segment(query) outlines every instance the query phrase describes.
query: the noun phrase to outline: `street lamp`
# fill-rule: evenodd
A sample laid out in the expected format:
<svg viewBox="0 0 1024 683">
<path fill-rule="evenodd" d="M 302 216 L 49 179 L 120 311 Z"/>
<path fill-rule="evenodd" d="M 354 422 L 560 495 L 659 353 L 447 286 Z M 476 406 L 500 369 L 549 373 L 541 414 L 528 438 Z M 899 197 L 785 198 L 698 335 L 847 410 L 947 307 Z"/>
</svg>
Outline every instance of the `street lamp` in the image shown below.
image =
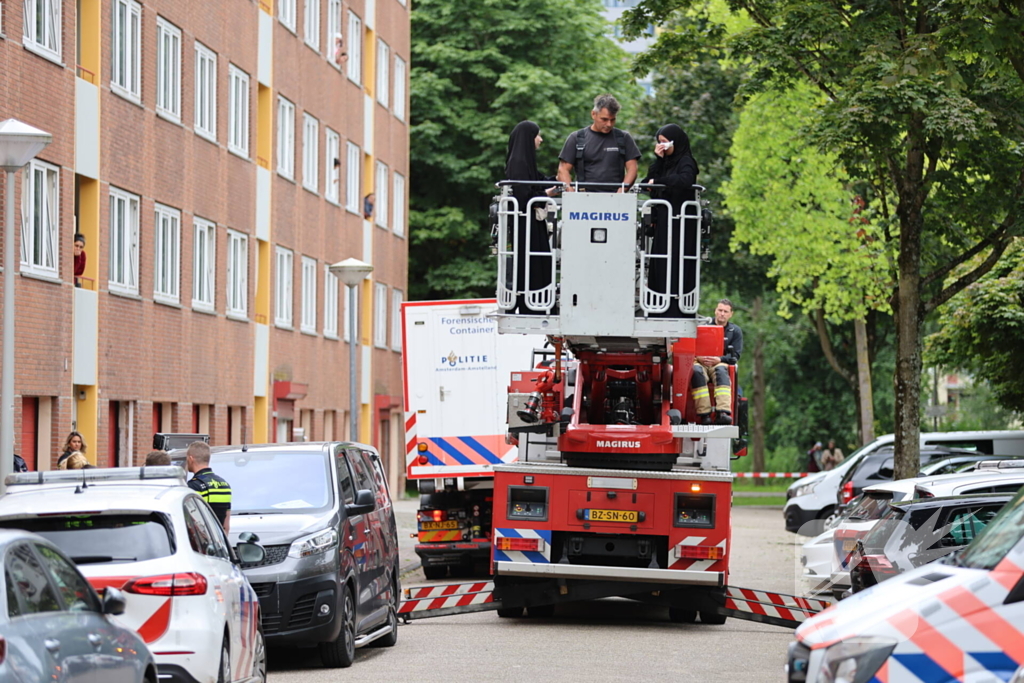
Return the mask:
<svg viewBox="0 0 1024 683">
<path fill-rule="evenodd" d="M 53 140 L 51 135 L 17 120 L 10 119 L 0 122 L 0 166 L 6 173 L 6 205 L 4 229 L 4 271 L 2 363 L 0 383 L 0 496 L 6 491 L 5 477 L 13 471 L 14 449 L 14 345 L 15 336 L 14 313 L 15 302 L 14 291 L 14 245 L 15 241 L 14 202 L 15 174 L 28 163 Z"/>
<path fill-rule="evenodd" d="M 356 290 L 367 275 L 373 271 L 373 266 L 355 258 L 349 258 L 343 261 L 330 265 L 329 270 L 339 278 L 349 289 L 350 360 L 350 440 L 359 442 L 357 384 L 357 353 L 358 339 L 356 319 Z"/>
</svg>

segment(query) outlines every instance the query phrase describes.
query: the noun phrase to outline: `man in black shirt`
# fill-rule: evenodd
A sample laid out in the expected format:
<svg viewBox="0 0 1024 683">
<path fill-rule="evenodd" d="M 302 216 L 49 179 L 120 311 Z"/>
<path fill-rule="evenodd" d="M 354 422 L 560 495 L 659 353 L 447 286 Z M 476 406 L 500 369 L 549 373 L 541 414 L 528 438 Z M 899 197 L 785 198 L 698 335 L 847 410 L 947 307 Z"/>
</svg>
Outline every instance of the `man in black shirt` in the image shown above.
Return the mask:
<svg viewBox="0 0 1024 683">
<path fill-rule="evenodd" d="M 575 170 L 576 182 L 613 183 L 624 184 L 616 191 L 621 192 L 636 180 L 640 152 L 635 142 L 628 132 L 613 128 L 620 105 L 614 96 L 607 94 L 595 98 L 592 113 L 593 124 L 588 127 L 569 134 L 559 155 L 560 163 L 556 179 L 564 184 L 567 191 L 571 191 L 571 172 Z M 593 188 L 594 191 L 614 191 L 610 188 Z"/>
<path fill-rule="evenodd" d="M 186 469 L 194 475 L 188 482 L 188 486 L 199 493 L 202 498 L 206 501 L 217 516 L 225 531 L 229 531 L 232 493 L 230 486 L 226 481 L 214 473 L 210 467 L 210 446 L 203 441 L 196 441 L 188 446 L 186 458 Z"/>
<path fill-rule="evenodd" d="M 724 355 L 720 357 L 714 356 L 700 356 L 695 359 L 691 381 L 691 390 L 700 424 L 711 424 L 711 405 L 708 387 L 708 371 L 714 371 L 715 401 L 717 415 L 716 424 L 727 425 L 732 423 L 732 390 L 728 366 L 737 364 L 743 349 L 742 329 L 730 322 L 734 309 L 732 302 L 726 298 L 718 302 L 715 312 L 715 323 L 724 327 Z"/>
</svg>

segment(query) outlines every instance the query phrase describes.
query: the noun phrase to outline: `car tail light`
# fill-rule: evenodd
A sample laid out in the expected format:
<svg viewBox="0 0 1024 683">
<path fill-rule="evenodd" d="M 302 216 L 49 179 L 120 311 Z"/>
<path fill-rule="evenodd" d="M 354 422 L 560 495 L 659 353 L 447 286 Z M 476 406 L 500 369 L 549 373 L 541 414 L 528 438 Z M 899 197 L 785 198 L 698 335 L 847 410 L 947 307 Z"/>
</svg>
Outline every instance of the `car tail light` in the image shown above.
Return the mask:
<svg viewBox="0 0 1024 683">
<path fill-rule="evenodd" d="M 6 639 L 2 636 L 0 636 L 0 665 L 2 665 L 6 658 L 7 646 Z"/>
<path fill-rule="evenodd" d="M 176 596 L 202 595 L 206 593 L 208 584 L 206 579 L 203 575 L 192 572 L 145 577 L 139 577 L 131 580 L 123 586 L 123 590 L 128 593 L 147 595 Z"/>
<path fill-rule="evenodd" d="M 935 498 L 934 493 L 928 491 L 919 487 L 915 487 L 915 498 L 923 499 L 930 498 Z"/>
<path fill-rule="evenodd" d="M 540 552 L 544 548 L 542 539 L 534 538 L 499 537 L 495 541 L 496 550 L 507 551 Z"/>
<path fill-rule="evenodd" d="M 420 522 L 427 522 L 432 521 L 439 522 L 448 520 L 448 513 L 444 510 L 419 510 L 417 513 L 417 520 Z"/>
<path fill-rule="evenodd" d="M 723 559 L 725 555 L 725 549 L 719 546 L 677 545 L 674 550 L 675 557 L 678 559 L 707 559 L 716 560 Z"/>
<path fill-rule="evenodd" d="M 853 485 L 852 481 L 847 481 L 843 486 L 841 490 L 842 499 L 841 503 L 848 503 L 852 500 L 854 496 Z"/>
</svg>

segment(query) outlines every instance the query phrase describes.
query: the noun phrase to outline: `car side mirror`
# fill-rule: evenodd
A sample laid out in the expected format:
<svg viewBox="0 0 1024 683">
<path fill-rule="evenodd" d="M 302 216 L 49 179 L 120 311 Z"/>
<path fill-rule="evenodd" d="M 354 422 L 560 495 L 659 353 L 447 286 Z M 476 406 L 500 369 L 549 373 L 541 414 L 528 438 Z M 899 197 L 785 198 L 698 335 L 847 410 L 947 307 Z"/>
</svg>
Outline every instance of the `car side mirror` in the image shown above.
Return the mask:
<svg viewBox="0 0 1024 683">
<path fill-rule="evenodd" d="M 357 491 L 354 503 L 346 505 L 346 511 L 349 516 L 365 515 L 373 511 L 375 503 L 374 495 L 372 491 L 367 489 Z"/>
<path fill-rule="evenodd" d="M 104 589 L 102 599 L 102 613 L 106 615 L 111 615 L 115 616 L 123 614 L 126 608 L 126 600 L 124 595 L 119 589 L 109 586 Z"/>
<path fill-rule="evenodd" d="M 240 535 L 240 541 L 236 546 L 236 553 L 240 563 L 245 564 L 259 564 L 265 559 L 266 555 L 265 548 L 255 541 L 259 538 L 254 534 L 247 534 L 253 538 L 251 539 L 242 538 L 249 532 Z"/>
</svg>

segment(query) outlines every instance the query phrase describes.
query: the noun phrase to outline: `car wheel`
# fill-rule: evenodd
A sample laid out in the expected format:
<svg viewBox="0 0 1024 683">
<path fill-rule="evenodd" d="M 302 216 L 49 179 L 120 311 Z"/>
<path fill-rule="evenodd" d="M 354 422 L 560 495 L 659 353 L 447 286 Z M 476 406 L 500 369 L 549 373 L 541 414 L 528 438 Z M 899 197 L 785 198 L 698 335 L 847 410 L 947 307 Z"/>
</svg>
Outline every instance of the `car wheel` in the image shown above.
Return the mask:
<svg viewBox="0 0 1024 683">
<path fill-rule="evenodd" d="M 321 659 L 323 665 L 330 668 L 346 668 L 351 666 L 354 661 L 355 653 L 355 606 L 352 591 L 346 587 L 344 593 L 341 616 L 342 624 L 341 632 L 335 641 L 322 643 L 318 646 Z"/>
<path fill-rule="evenodd" d="M 519 618 L 523 616 L 524 611 L 524 607 L 512 607 L 508 608 L 498 608 L 497 613 L 500 618 Z"/>
<path fill-rule="evenodd" d="M 700 613 L 700 619 L 703 624 L 714 625 L 722 625 L 726 623 L 727 617 L 716 613 L 702 610 Z"/>
<path fill-rule="evenodd" d="M 691 624 L 697 622 L 697 611 L 695 610 L 676 607 L 669 607 L 669 618 L 672 623 L 686 623 Z"/>
<path fill-rule="evenodd" d="M 222 642 L 217 683 L 230 683 L 232 680 L 231 676 L 229 644 L 227 638 L 226 636 Z"/>
<path fill-rule="evenodd" d="M 253 656 L 252 679 L 255 683 L 265 683 L 267 678 L 267 656 L 266 645 L 262 625 L 257 630 L 253 647 L 254 654 Z"/>
<path fill-rule="evenodd" d="M 424 575 L 427 580 L 438 580 L 446 578 L 448 568 L 445 566 L 431 566 L 425 565 L 422 567 Z"/>
</svg>

